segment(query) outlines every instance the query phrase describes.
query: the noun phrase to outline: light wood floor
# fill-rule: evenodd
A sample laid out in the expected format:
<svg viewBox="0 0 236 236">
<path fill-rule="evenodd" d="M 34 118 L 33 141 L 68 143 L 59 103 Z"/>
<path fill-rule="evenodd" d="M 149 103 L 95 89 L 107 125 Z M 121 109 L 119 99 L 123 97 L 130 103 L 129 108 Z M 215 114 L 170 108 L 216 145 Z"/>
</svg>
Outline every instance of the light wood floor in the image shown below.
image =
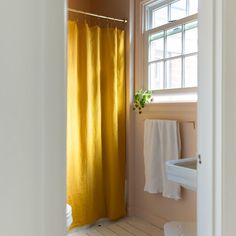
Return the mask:
<svg viewBox="0 0 236 236">
<path fill-rule="evenodd" d="M 69 233 L 68 236 L 164 236 L 163 232 L 164 231 L 151 224 L 136 217 L 129 217 L 124 219 L 117 222 L 109 223 L 103 223 L 97 224 L 90 228 L 82 230 L 78 230 L 77 232 Z"/>
</svg>

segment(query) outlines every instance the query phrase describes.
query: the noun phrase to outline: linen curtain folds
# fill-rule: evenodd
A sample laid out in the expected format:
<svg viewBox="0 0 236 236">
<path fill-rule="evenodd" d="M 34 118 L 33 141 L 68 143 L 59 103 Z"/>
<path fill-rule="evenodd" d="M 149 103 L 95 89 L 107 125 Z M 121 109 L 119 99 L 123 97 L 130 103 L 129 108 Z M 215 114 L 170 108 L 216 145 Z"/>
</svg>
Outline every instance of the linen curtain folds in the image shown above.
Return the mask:
<svg viewBox="0 0 236 236">
<path fill-rule="evenodd" d="M 125 34 L 124 30 L 109 27 L 103 28 L 86 24 L 79 24 L 73 21 L 68 21 L 68 74 L 67 97 L 67 200 L 73 209 L 73 223 L 72 227 L 85 225 L 93 223 L 100 218 L 107 217 L 112 220 L 118 219 L 126 214 L 125 203 L 125 89 Z"/>
</svg>

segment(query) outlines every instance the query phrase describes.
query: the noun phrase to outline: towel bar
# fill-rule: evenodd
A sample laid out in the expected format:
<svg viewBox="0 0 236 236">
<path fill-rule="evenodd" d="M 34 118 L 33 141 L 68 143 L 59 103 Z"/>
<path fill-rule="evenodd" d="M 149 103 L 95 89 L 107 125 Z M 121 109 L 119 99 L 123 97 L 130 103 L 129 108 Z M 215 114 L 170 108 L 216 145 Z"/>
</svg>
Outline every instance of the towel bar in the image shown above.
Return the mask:
<svg viewBox="0 0 236 236">
<path fill-rule="evenodd" d="M 192 123 L 194 128 L 195 129 L 196 129 L 196 125 L 195 121 L 181 121 L 178 123 Z"/>
<path fill-rule="evenodd" d="M 181 121 L 181 120 L 179 121 L 177 120 L 177 121 L 179 124 L 183 124 L 183 123 L 190 123 L 193 124 L 193 128 L 196 129 L 196 122 L 195 121 Z M 162 119 L 161 119 L 162 120 Z M 163 120 L 164 120 L 164 119 Z M 168 120 L 168 119 L 167 119 Z M 175 121 L 176 121 L 176 120 Z"/>
</svg>

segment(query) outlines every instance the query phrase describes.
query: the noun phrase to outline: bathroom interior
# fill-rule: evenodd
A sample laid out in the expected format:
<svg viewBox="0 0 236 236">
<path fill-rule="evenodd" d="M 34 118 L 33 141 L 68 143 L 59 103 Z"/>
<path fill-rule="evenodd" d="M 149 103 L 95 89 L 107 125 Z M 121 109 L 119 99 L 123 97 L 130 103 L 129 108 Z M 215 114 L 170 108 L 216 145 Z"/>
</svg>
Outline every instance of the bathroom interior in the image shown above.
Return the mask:
<svg viewBox="0 0 236 236">
<path fill-rule="evenodd" d="M 198 4 L 196 0 L 68 0 L 68 35 L 67 122 L 67 220 L 68 236 L 90 235 L 125 236 L 133 235 L 178 236 L 196 236 L 197 202 L 196 166 L 197 146 L 197 43 L 198 36 L 197 23 Z M 139 99 L 147 97 L 145 104 Z"/>
</svg>

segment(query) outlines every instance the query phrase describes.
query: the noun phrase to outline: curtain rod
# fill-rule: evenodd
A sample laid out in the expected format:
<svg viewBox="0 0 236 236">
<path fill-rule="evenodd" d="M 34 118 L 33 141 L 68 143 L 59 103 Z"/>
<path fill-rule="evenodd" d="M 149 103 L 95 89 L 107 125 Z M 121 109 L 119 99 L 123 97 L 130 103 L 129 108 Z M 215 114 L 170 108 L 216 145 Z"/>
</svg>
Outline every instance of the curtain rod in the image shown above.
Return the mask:
<svg viewBox="0 0 236 236">
<path fill-rule="evenodd" d="M 69 8 L 68 7 L 68 12 L 76 13 L 78 14 L 82 14 L 95 17 L 101 18 L 109 20 L 116 21 L 124 23 L 127 23 L 128 22 L 127 19 L 119 19 L 105 16 L 101 15 L 99 15 L 95 14 L 82 11 Z"/>
</svg>

